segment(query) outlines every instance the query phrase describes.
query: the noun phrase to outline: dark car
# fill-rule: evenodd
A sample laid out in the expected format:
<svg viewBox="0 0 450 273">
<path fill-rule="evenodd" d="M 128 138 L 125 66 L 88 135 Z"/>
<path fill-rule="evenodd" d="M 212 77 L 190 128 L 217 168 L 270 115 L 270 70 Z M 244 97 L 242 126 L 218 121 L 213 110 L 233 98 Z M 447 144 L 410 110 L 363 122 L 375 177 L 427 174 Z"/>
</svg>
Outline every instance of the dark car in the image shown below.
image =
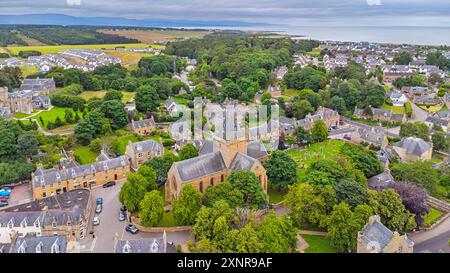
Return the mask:
<svg viewBox="0 0 450 273">
<path fill-rule="evenodd" d="M 125 212 L 127 209 L 125 205 L 122 205 L 120 209 L 120 211 Z"/>
<path fill-rule="evenodd" d="M 124 211 L 120 210 L 119 212 L 119 216 L 118 217 L 119 221 L 124 221 L 125 219 L 125 215 Z"/>
<path fill-rule="evenodd" d="M 8 206 L 8 202 L 1 202 L 0 200 L 0 207 Z"/>
<path fill-rule="evenodd" d="M 131 233 L 134 234 L 136 234 L 140 231 L 132 224 L 130 224 L 126 226 L 126 231 Z"/>
<path fill-rule="evenodd" d="M 106 183 L 103 185 L 103 188 L 106 188 L 111 187 L 116 185 L 116 182 L 115 181 L 111 181 Z"/>
</svg>

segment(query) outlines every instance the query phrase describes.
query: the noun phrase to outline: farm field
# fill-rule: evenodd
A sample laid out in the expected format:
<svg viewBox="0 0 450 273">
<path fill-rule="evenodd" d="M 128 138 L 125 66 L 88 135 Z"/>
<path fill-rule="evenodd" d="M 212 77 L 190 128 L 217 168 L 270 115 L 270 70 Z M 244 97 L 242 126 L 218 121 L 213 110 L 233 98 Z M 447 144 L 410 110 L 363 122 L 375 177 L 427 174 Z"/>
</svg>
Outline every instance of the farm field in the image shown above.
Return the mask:
<svg viewBox="0 0 450 273">
<path fill-rule="evenodd" d="M 118 35 L 128 38 L 132 39 L 136 39 L 144 43 L 152 44 L 156 41 L 171 41 L 180 38 L 200 38 L 209 33 L 212 33 L 209 31 L 192 31 L 186 30 L 188 31 L 176 30 L 143 30 L 139 29 L 129 30 L 113 30 L 105 29 L 103 30 L 98 30 L 98 32 L 109 34 Z"/>
<path fill-rule="evenodd" d="M 335 253 L 336 251 L 331 245 L 331 243 L 329 239 L 325 236 L 315 235 L 301 235 L 305 241 L 309 244 L 309 246 L 305 251 L 305 253 Z"/>
<path fill-rule="evenodd" d="M 313 144 L 302 150 L 288 150 L 287 153 L 292 157 L 299 167 L 297 170 L 297 175 L 299 180 L 303 176 L 305 171 L 308 166 L 312 164 L 315 160 L 322 159 L 331 159 L 336 156 L 340 154 L 340 150 L 344 143 L 343 141 L 337 140 L 327 140 L 327 141 L 320 143 Z"/>
<path fill-rule="evenodd" d="M 47 54 L 56 53 L 62 50 L 73 49 L 113 49 L 117 47 L 133 48 L 140 47 L 147 47 L 147 44 L 139 43 L 134 44 L 102 44 L 80 45 L 59 45 L 55 46 L 50 45 L 40 46 L 12 46 L 7 48 L 11 53 L 17 55 L 20 51 L 27 50 L 35 50 L 39 51 L 43 54 Z"/>
<path fill-rule="evenodd" d="M 153 54 L 147 53 L 141 53 L 125 51 L 108 50 L 104 50 L 105 53 L 112 56 L 120 58 L 122 61 L 123 66 L 128 67 L 136 67 L 139 61 L 142 57 L 153 56 Z"/>
<path fill-rule="evenodd" d="M 24 41 L 30 46 L 43 46 L 47 44 L 41 42 L 37 40 L 26 36 L 22 34 L 17 34 L 16 36 Z"/>
<path fill-rule="evenodd" d="M 106 92 L 107 91 L 85 91 L 78 95 L 78 96 L 86 100 L 88 100 L 94 97 L 97 97 L 102 98 L 105 96 Z M 135 93 L 134 92 L 130 92 L 122 91 L 123 96 L 122 101 L 124 103 L 130 102 L 134 101 L 134 97 Z"/>
</svg>

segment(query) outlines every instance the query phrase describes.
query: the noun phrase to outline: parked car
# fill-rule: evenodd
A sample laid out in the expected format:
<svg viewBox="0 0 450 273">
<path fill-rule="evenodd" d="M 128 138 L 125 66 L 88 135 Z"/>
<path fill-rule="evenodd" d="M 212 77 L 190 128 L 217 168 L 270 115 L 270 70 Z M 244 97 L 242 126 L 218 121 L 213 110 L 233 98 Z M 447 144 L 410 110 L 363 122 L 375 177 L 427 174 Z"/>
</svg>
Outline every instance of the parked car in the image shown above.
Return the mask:
<svg viewBox="0 0 450 273">
<path fill-rule="evenodd" d="M 11 197 L 10 196 L 10 193 L 7 191 L 0 191 L 0 197 L 7 198 Z"/>
<path fill-rule="evenodd" d="M 97 215 L 96 217 L 94 217 L 93 221 L 93 225 L 96 226 L 100 224 L 100 219 Z"/>
<path fill-rule="evenodd" d="M 122 205 L 120 209 L 122 212 L 125 212 L 127 209 L 125 205 Z"/>
<path fill-rule="evenodd" d="M 118 217 L 119 221 L 124 221 L 125 219 L 125 215 L 124 211 L 120 210 L 119 212 L 119 216 Z"/>
<path fill-rule="evenodd" d="M 0 207 L 3 207 L 8 205 L 8 202 L 0 202 Z"/>
<path fill-rule="evenodd" d="M 98 197 L 97 200 L 97 205 L 102 205 L 103 204 L 103 200 L 102 197 Z"/>
<path fill-rule="evenodd" d="M 101 213 L 102 211 L 102 205 L 101 204 L 97 204 L 95 212 L 97 213 Z"/>
<path fill-rule="evenodd" d="M 10 193 L 12 191 L 11 187 L 5 186 L 7 187 L 4 187 L 0 188 L 0 191 L 8 191 Z"/>
<path fill-rule="evenodd" d="M 8 202 L 8 198 L 2 197 L 0 197 L 0 202 Z"/>
<path fill-rule="evenodd" d="M 115 181 L 109 181 L 111 182 L 106 182 L 108 183 L 103 184 L 103 188 L 106 188 L 114 186 L 116 183 Z"/>
<path fill-rule="evenodd" d="M 126 226 L 126 231 L 131 233 L 134 234 L 136 234 L 140 231 L 132 224 L 130 224 Z"/>
</svg>

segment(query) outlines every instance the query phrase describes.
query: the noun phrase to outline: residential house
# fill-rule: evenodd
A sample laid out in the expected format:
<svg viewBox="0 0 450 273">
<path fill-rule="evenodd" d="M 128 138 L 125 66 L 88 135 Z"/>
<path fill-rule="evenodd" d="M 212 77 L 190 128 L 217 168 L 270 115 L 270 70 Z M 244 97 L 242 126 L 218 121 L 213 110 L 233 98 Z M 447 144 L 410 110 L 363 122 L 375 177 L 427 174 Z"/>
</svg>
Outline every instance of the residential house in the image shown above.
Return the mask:
<svg viewBox="0 0 450 273">
<path fill-rule="evenodd" d="M 131 167 L 136 170 L 146 161 L 151 159 L 157 156 L 162 156 L 164 153 L 164 149 L 163 145 L 153 140 L 146 140 L 142 141 L 133 143 L 130 140 L 126 148 L 125 154 L 129 159 L 131 163 Z"/>
<path fill-rule="evenodd" d="M 131 128 L 132 132 L 142 136 L 146 136 L 147 135 L 151 132 L 156 129 L 156 125 L 153 116 L 151 118 L 147 119 L 141 119 L 137 121 L 132 120 L 131 123 Z"/>
<path fill-rule="evenodd" d="M 402 235 L 395 231 L 393 232 L 381 223 L 380 217 L 377 215 L 375 215 L 370 217 L 368 222 L 360 232 L 358 232 L 357 243 L 357 253 L 412 253 L 413 251 L 414 243 L 406 234 Z"/>
<path fill-rule="evenodd" d="M 383 127 L 379 126 L 375 126 L 377 127 L 359 127 L 355 130 L 353 132 L 351 135 L 351 141 L 359 144 L 362 143 L 366 143 L 373 146 L 383 148 L 387 145 L 388 145 L 388 140 Z"/>
<path fill-rule="evenodd" d="M 119 240 L 115 245 L 114 249 L 114 253 L 177 253 L 176 247 L 172 242 L 168 242 L 166 232 L 164 232 L 162 238 L 137 239 L 131 240 Z"/>
<path fill-rule="evenodd" d="M 430 160 L 431 160 L 432 156 L 433 144 L 429 142 L 423 140 L 419 138 L 410 137 L 406 137 L 390 146 L 386 146 L 386 152 L 392 157 L 396 157 L 404 161 Z"/>
<path fill-rule="evenodd" d="M 312 129 L 314 122 L 318 120 L 323 120 L 328 129 L 331 126 L 336 126 L 339 124 L 340 120 L 340 116 L 338 112 L 328 108 L 323 107 L 319 107 L 317 111 L 316 111 L 314 115 L 308 114 L 304 119 L 298 120 L 296 122 L 296 126 L 298 127 L 302 127 L 307 130 L 308 130 Z"/>
<path fill-rule="evenodd" d="M 417 86 L 408 87 L 404 86 L 405 87 L 402 87 L 401 91 L 411 96 L 424 96 L 428 94 L 429 92 L 428 88 L 427 87 Z"/>
<path fill-rule="evenodd" d="M 393 106 L 399 106 L 403 107 L 406 102 L 408 101 L 406 97 L 403 93 L 397 92 L 392 92 L 390 96 L 390 98 L 392 102 Z"/>
</svg>

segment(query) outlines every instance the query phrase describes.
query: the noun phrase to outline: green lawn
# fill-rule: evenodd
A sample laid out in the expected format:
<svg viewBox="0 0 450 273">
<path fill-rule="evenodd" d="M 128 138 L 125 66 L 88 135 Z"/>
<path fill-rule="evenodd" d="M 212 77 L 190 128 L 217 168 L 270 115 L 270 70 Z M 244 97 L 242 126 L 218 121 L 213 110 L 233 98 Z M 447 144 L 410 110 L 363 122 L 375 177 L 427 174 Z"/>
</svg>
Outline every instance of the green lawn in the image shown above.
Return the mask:
<svg viewBox="0 0 450 273">
<path fill-rule="evenodd" d="M 86 146 L 78 146 L 74 151 L 74 155 L 78 163 L 82 165 L 93 163 L 95 162 L 98 155 L 93 152 Z"/>
<path fill-rule="evenodd" d="M 161 221 L 158 226 L 163 227 L 170 227 L 177 226 L 176 222 L 174 218 L 173 213 L 172 211 L 167 211 L 169 212 L 165 212 Z"/>
<path fill-rule="evenodd" d="M 297 170 L 297 174 L 299 179 L 303 177 L 304 173 L 309 165 L 310 165 L 315 161 L 319 159 L 331 159 L 336 156 L 340 154 L 340 150 L 344 143 L 343 141 L 337 140 L 328 140 L 323 142 L 310 145 L 307 149 L 299 150 L 288 150 L 287 152 L 297 163 L 299 167 Z"/>
<path fill-rule="evenodd" d="M 331 245 L 330 239 L 325 236 L 315 235 L 301 235 L 304 239 L 309 245 L 309 246 L 305 251 L 305 253 L 336 253 L 336 251 Z"/>
<path fill-rule="evenodd" d="M 86 100 L 88 100 L 94 97 L 102 98 L 105 96 L 106 92 L 107 91 L 84 91 L 78 96 Z M 134 101 L 134 97 L 135 93 L 134 92 L 130 92 L 122 91 L 123 96 L 122 101 L 124 103 L 126 103 Z"/>
<path fill-rule="evenodd" d="M 269 201 L 271 204 L 275 204 L 280 202 L 284 200 L 285 196 L 285 194 L 278 190 L 274 189 L 273 189 L 269 187 L 268 193 L 269 197 Z"/>
<path fill-rule="evenodd" d="M 285 96 L 292 97 L 299 96 L 297 95 L 301 92 L 299 90 L 291 89 L 284 89 L 286 90 L 282 90 L 282 95 Z"/>
<path fill-rule="evenodd" d="M 383 108 L 387 110 L 391 110 L 393 114 L 405 114 L 406 110 L 405 112 L 405 107 L 401 106 L 395 106 L 389 105 L 385 103 L 384 103 L 382 107 Z"/>
<path fill-rule="evenodd" d="M 129 141 L 133 142 L 138 142 L 139 140 L 137 136 L 133 135 L 129 135 L 127 136 L 126 136 L 119 138 L 115 141 L 117 146 L 116 147 L 118 153 L 122 155 L 124 154 Z"/>
<path fill-rule="evenodd" d="M 25 118 L 31 115 L 32 114 L 19 113 L 15 113 L 13 117 L 17 119 L 20 119 Z"/>
<path fill-rule="evenodd" d="M 52 109 L 47 111 L 43 111 L 35 116 L 32 117 L 32 119 L 36 119 L 40 124 L 46 128 L 49 121 L 54 122 L 55 122 L 56 118 L 59 116 L 62 121 L 65 121 L 64 117 L 65 115 L 65 110 L 70 110 L 73 112 L 72 108 L 54 107 Z M 78 112 L 80 119 L 82 119 L 82 113 Z M 41 116 L 45 124 L 42 124 L 40 120 Z"/>
<path fill-rule="evenodd" d="M 430 211 L 429 212 L 424 218 L 425 224 L 426 226 L 430 226 L 438 220 L 444 213 L 436 209 L 430 207 Z"/>
</svg>

